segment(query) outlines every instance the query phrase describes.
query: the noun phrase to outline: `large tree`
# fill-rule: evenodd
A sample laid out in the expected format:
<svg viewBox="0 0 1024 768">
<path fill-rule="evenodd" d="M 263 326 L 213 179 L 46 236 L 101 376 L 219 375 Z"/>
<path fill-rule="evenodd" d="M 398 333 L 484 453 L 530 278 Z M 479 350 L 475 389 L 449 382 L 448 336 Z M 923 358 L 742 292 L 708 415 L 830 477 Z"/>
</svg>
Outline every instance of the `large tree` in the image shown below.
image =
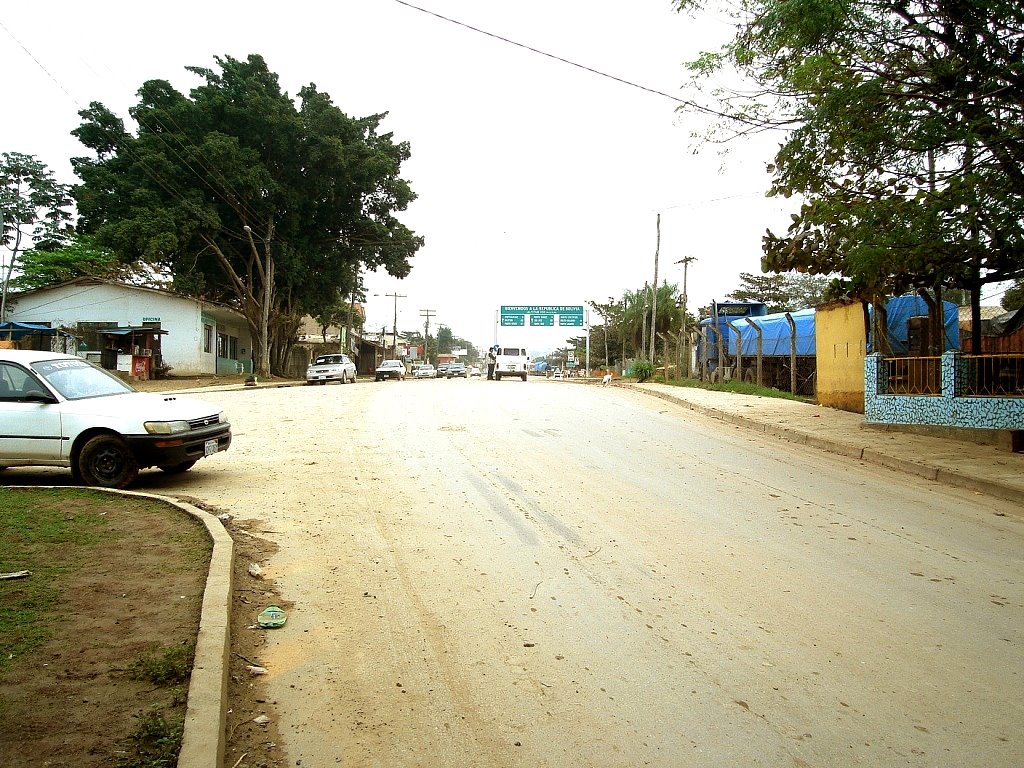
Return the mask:
<svg viewBox="0 0 1024 768">
<path fill-rule="evenodd" d="M 56 182 L 51 171 L 34 156 L 11 152 L 5 152 L 0 155 L 0 243 L 9 253 L 0 275 L 0 323 L 6 320 L 7 298 L 13 275 L 20 256 L 34 249 L 46 250 L 60 247 L 72 233 L 70 209 L 72 202 L 67 186 Z"/>
<path fill-rule="evenodd" d="M 297 103 L 284 91 L 259 55 L 245 59 L 217 58 L 218 69 L 186 67 L 203 81 L 186 96 L 161 79 L 144 83 L 130 113 L 138 128 L 133 135 L 120 119 L 98 102 L 80 113 L 85 122 L 73 133 L 97 155 L 72 161 L 83 183 L 75 190 L 84 228 L 128 261 L 143 260 L 169 268 L 178 290 L 232 303 L 245 315 L 254 339 L 254 357 L 262 374 L 282 369 L 302 315 L 319 315 L 358 288 L 359 268 L 382 268 L 395 277 L 405 277 L 422 240 L 394 217 L 415 198 L 407 182 L 399 176 L 401 165 L 409 156 L 409 146 L 378 130 L 385 114 L 352 119 L 312 84 L 300 89 Z"/>
<path fill-rule="evenodd" d="M 645 359 L 652 360 L 656 357 L 656 350 L 648 350 L 652 319 L 654 323 L 656 335 L 674 332 L 682 327 L 682 311 L 678 286 L 664 281 L 657 289 L 657 298 L 656 305 L 654 293 L 649 285 L 636 291 L 625 291 L 623 299 L 623 311 L 620 319 L 624 340 L 628 342 L 635 354 Z"/>
<path fill-rule="evenodd" d="M 692 65 L 698 79 L 733 66 L 755 84 L 753 92 L 723 94 L 721 105 L 740 133 L 778 127 L 788 131 L 772 166 L 772 193 L 805 199 L 786 233 L 765 235 L 763 267 L 767 270 L 843 274 L 842 290 L 870 298 L 920 287 L 966 287 L 977 297 L 982 284 L 1009 278 L 1024 269 L 1024 27 L 1024 6 L 1017 0 L 740 0 L 735 34 L 722 50 L 705 55 Z M 699 9 L 702 0 L 675 0 L 679 9 Z"/>
<path fill-rule="evenodd" d="M 768 311 L 773 313 L 797 310 L 812 307 L 823 302 L 830 281 L 826 276 L 794 273 L 758 275 L 744 272 L 739 274 L 740 286 L 726 297 L 740 301 L 760 301 L 768 305 Z"/>
<path fill-rule="evenodd" d="M 150 275 L 144 280 L 121 262 L 113 252 L 97 245 L 91 236 L 75 236 L 64 245 L 48 250 L 37 248 L 25 252 L 20 262 L 19 275 L 12 280 L 12 286 L 18 291 L 34 289 L 55 284 L 78 277 L 86 276 L 146 283 L 158 282 Z"/>
</svg>

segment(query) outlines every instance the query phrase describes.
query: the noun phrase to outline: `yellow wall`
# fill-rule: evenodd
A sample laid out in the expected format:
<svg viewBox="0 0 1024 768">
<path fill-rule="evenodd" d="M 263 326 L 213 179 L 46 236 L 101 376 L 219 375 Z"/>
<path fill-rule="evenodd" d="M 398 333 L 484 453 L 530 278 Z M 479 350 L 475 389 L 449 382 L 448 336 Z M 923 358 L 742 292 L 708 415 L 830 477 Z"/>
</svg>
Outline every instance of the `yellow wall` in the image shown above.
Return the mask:
<svg viewBox="0 0 1024 768">
<path fill-rule="evenodd" d="M 866 348 L 866 335 L 863 305 L 858 302 L 849 304 L 835 304 L 817 308 L 815 315 L 815 327 L 817 362 L 817 399 L 820 404 L 859 413 L 864 413 L 864 363 Z"/>
</svg>

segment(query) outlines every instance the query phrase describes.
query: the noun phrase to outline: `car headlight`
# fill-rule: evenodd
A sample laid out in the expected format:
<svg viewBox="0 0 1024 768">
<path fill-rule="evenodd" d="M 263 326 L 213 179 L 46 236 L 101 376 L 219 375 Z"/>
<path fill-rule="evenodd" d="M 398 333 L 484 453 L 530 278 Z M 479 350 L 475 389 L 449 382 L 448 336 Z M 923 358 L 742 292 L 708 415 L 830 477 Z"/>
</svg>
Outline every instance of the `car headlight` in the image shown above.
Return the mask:
<svg viewBox="0 0 1024 768">
<path fill-rule="evenodd" d="M 144 426 L 147 432 L 151 434 L 165 435 L 176 434 L 188 431 L 190 427 L 187 421 L 167 421 L 145 422 Z"/>
</svg>

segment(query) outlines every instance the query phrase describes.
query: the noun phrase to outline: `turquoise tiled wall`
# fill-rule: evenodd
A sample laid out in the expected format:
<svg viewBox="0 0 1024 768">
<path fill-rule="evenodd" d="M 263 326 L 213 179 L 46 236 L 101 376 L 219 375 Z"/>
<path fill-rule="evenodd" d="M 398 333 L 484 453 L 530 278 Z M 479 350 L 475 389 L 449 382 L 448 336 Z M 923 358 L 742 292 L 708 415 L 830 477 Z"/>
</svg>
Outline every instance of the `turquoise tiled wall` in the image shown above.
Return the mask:
<svg viewBox="0 0 1024 768">
<path fill-rule="evenodd" d="M 1024 429 L 1024 398 L 998 397 L 968 397 L 962 395 L 967 379 L 967 367 L 960 365 L 960 352 L 950 351 L 943 354 L 941 362 L 941 396 L 892 395 L 885 391 L 888 381 L 883 356 L 876 352 L 865 357 L 865 422 L 878 424 L 928 425 L 983 429 Z"/>
</svg>

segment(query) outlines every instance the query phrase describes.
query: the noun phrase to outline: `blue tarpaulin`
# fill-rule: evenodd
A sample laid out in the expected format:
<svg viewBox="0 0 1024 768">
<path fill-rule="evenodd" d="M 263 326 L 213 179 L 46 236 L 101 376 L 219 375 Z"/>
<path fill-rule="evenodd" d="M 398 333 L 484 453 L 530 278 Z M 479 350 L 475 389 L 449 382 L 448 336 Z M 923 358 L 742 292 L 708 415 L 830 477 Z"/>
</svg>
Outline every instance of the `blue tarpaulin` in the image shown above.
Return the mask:
<svg viewBox="0 0 1024 768">
<path fill-rule="evenodd" d="M 889 341 L 893 355 L 906 355 L 908 351 L 908 322 L 911 317 L 929 315 L 928 306 L 924 299 L 917 295 L 906 295 L 891 299 L 886 303 L 887 323 Z M 943 323 L 945 331 L 945 340 L 944 351 L 959 349 L 959 317 L 957 304 L 943 301 Z M 869 340 L 868 352 L 873 351 Z"/>
<path fill-rule="evenodd" d="M 44 335 L 51 336 L 59 334 L 66 335 L 54 328 L 46 325 L 15 322 L 5 322 L 0 324 L 0 338 L 5 339 L 20 340 L 26 336 L 37 335 Z"/>
<path fill-rule="evenodd" d="M 762 331 L 762 351 L 764 356 L 786 356 L 790 355 L 791 337 L 791 329 L 784 312 L 749 318 Z M 801 356 L 811 356 L 815 354 L 815 309 L 805 309 L 789 313 L 792 317 L 796 328 L 796 355 Z M 757 355 L 757 333 L 746 320 L 738 318 L 731 323 L 740 330 L 742 341 L 741 350 L 744 357 Z M 736 353 L 736 335 L 730 331 L 725 339 L 727 343 L 727 353 L 733 357 Z"/>
<path fill-rule="evenodd" d="M 890 299 L 886 304 L 888 334 L 893 355 L 906 355 L 908 351 L 908 322 L 911 317 L 928 316 L 928 307 L 924 299 L 916 295 L 907 295 Z M 751 317 L 750 321 L 762 330 L 763 356 L 786 356 L 790 354 L 791 330 L 785 313 L 775 313 L 758 317 Z M 790 313 L 796 326 L 796 356 L 812 356 L 816 355 L 815 336 L 815 309 L 804 309 Z M 959 349 L 959 318 L 957 306 L 951 302 L 943 302 L 943 316 L 945 332 L 945 350 Z M 737 318 L 731 321 L 740 332 L 742 340 L 741 349 L 743 357 L 754 357 L 757 353 L 757 333 L 744 318 Z M 728 356 L 736 356 L 736 334 L 729 330 L 722 332 Z M 714 346 L 716 342 L 714 335 L 714 327 L 709 327 L 710 357 L 715 358 Z M 869 340 L 868 351 L 872 351 Z"/>
</svg>

